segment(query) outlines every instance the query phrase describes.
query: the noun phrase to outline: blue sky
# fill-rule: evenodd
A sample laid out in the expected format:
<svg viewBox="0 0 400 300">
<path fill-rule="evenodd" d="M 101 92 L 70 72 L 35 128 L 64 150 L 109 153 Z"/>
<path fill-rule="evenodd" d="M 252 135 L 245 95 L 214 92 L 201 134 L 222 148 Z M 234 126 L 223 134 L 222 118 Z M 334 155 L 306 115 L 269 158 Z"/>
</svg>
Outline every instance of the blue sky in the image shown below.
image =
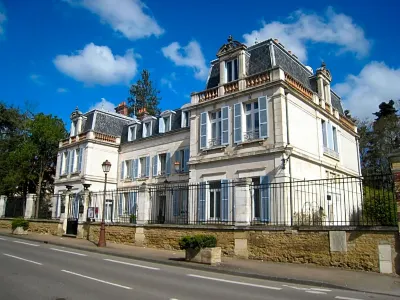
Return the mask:
<svg viewBox="0 0 400 300">
<path fill-rule="evenodd" d="M 22 107 L 28 102 L 35 111 L 54 114 L 67 121 L 71 112 L 77 105 L 83 112 L 100 105 L 102 98 L 106 99 L 104 107 L 115 105 L 126 99 L 129 94 L 129 85 L 137 80 L 142 69 L 148 69 L 155 84 L 161 92 L 161 109 L 176 108 L 189 101 L 190 92 L 204 90 L 210 61 L 216 58 L 216 52 L 230 34 L 238 40 L 252 46 L 255 38 L 260 41 L 270 38 L 276 38 L 304 62 L 315 70 L 324 59 L 333 76 L 333 86 L 343 99 L 345 107 L 351 109 L 352 114 L 364 118 L 372 115 L 381 101 L 400 98 L 400 72 L 398 26 L 397 20 L 400 4 L 399 0 L 361 1 L 260 1 L 246 2 L 227 0 L 213 1 L 97 0 L 0 0 L 0 101 Z"/>
</svg>

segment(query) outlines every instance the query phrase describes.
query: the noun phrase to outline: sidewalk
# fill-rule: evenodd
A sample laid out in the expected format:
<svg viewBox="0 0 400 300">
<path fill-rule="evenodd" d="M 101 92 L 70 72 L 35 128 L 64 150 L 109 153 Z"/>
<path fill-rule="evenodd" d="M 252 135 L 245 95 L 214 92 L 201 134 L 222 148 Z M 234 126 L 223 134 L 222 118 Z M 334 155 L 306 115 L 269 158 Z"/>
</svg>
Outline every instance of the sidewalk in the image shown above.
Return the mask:
<svg viewBox="0 0 400 300">
<path fill-rule="evenodd" d="M 346 289 L 375 293 L 385 294 L 400 297 L 400 277 L 396 276 L 383 275 L 370 272 L 352 271 L 335 268 L 318 267 L 312 265 L 277 263 L 229 258 L 223 258 L 223 263 L 219 266 L 211 266 L 184 262 L 184 251 L 172 251 L 138 247 L 118 244 L 108 243 L 106 248 L 99 248 L 93 243 L 86 240 L 31 233 L 26 236 L 18 236 L 10 234 L 10 231 L 6 229 L 0 229 L 0 235 L 40 242 L 99 253 L 170 265 L 220 273 L 293 283 L 317 286 L 322 287 Z"/>
</svg>

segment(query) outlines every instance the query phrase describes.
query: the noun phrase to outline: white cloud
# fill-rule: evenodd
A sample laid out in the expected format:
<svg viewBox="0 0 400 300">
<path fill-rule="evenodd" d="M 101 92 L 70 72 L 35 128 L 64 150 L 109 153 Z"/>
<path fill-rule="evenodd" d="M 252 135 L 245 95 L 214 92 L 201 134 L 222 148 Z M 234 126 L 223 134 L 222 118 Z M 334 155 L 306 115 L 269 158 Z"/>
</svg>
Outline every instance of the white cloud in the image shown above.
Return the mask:
<svg viewBox="0 0 400 300">
<path fill-rule="evenodd" d="M 337 84 L 332 88 L 343 98 L 346 109 L 349 109 L 351 114 L 360 118 L 372 118 L 372 112 L 373 113 L 379 110 L 379 104 L 384 101 L 386 102 L 392 99 L 396 100 L 400 98 L 400 68 L 396 69 L 388 67 L 385 63 L 373 61 L 365 66 L 358 75 L 348 75 L 345 82 Z"/>
<path fill-rule="evenodd" d="M 33 82 L 38 85 L 44 85 L 44 83 L 42 79 L 42 76 L 38 74 L 30 74 L 29 77 L 29 79 Z"/>
<path fill-rule="evenodd" d="M 127 50 L 124 56 L 114 55 L 111 50 L 111 49 L 106 46 L 98 46 L 92 43 L 90 43 L 76 53 L 69 55 L 58 55 L 53 61 L 57 69 L 61 72 L 76 80 L 89 85 L 94 85 L 96 84 L 106 86 L 121 83 L 127 84 L 135 75 L 137 71 L 137 64 L 134 53 L 132 49 Z"/>
<path fill-rule="evenodd" d="M 89 110 L 96 109 L 101 109 L 106 111 L 115 112 L 115 109 L 116 105 L 109 101 L 104 98 L 101 98 L 101 101 L 98 102 L 91 106 Z"/>
<path fill-rule="evenodd" d="M 173 87 L 173 81 L 176 81 L 177 79 L 176 74 L 177 73 L 173 72 L 171 74 L 165 77 L 161 78 L 161 85 L 166 86 L 167 86 L 169 90 L 176 94 L 177 94 L 177 92 Z"/>
<path fill-rule="evenodd" d="M 1 2 L 0 3 L 0 36 L 4 35 L 5 29 L 4 30 L 4 25 L 7 20 L 7 17 L 5 11 L 2 7 Z"/>
<path fill-rule="evenodd" d="M 256 39 L 260 41 L 272 38 L 277 38 L 284 45 L 286 49 L 290 50 L 299 57 L 300 60 L 305 62 L 307 58 L 306 42 L 334 44 L 339 47 L 338 53 L 349 52 L 355 53 L 357 57 L 363 57 L 368 54 L 371 44 L 366 38 L 363 29 L 353 22 L 352 18 L 344 14 L 337 14 L 330 6 L 326 11 L 325 15 L 321 16 L 313 13 L 309 14 L 298 11 L 295 12 L 289 17 L 287 22 L 278 22 L 264 23 L 262 28 L 243 35 L 246 44 L 253 45 Z"/>
<path fill-rule="evenodd" d="M 100 17 L 102 22 L 110 25 L 114 30 L 123 34 L 127 38 L 131 40 L 148 37 L 152 35 L 159 36 L 165 31 L 158 24 L 156 20 L 147 13 L 148 8 L 144 3 L 139 0 L 117 0 L 119 1 L 111 0 L 64 0 L 72 6 L 81 6 L 92 12 Z"/>
<path fill-rule="evenodd" d="M 68 89 L 64 88 L 58 88 L 57 91 L 59 93 L 64 93 L 68 92 Z"/>
<path fill-rule="evenodd" d="M 202 80 L 206 79 L 208 75 L 208 69 L 206 66 L 205 59 L 202 53 L 200 45 L 197 41 L 192 41 L 187 45 L 182 47 L 178 42 L 174 42 L 167 46 L 162 48 L 163 55 L 167 58 L 171 60 L 178 66 L 183 66 L 193 68 L 196 78 Z"/>
</svg>

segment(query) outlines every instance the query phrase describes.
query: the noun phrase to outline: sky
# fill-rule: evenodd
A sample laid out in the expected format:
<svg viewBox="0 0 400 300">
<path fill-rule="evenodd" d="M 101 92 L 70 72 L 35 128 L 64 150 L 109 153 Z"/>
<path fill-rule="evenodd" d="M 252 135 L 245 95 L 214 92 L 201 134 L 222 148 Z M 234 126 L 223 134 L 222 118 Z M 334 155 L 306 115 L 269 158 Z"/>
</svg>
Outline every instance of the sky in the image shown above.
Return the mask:
<svg viewBox="0 0 400 300">
<path fill-rule="evenodd" d="M 362 0 L 345 1 L 303 0 L 270 1 L 206 0 L 197 1 L 177 0 L 166 1 L 162 0 L 0 0 L 0 100 L 7 104 L 55 115 L 69 123 L 69 116 L 76 107 L 85 112 L 95 107 L 111 110 L 129 96 L 129 86 L 140 78 L 141 69 L 149 70 L 155 86 L 160 90 L 162 110 L 178 108 L 189 102 L 191 92 L 204 90 L 211 61 L 215 59 L 218 49 L 225 43 L 229 35 L 249 46 L 270 38 L 277 38 L 286 48 L 296 54 L 303 63 L 315 69 L 325 62 L 333 77 L 332 87 L 342 98 L 344 107 L 360 118 L 371 118 L 381 102 L 400 98 L 400 72 L 398 22 L 399 0 L 366 1 Z"/>
</svg>

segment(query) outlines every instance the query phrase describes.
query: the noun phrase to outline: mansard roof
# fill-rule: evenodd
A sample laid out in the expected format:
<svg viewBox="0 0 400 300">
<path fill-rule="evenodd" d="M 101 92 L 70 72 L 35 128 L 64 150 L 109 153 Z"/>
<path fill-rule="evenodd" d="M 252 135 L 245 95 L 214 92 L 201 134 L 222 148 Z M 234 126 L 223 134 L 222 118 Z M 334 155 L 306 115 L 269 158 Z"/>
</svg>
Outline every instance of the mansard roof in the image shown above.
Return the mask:
<svg viewBox="0 0 400 300">
<path fill-rule="evenodd" d="M 311 90 L 316 91 L 316 86 L 312 82 L 314 74 L 293 55 L 286 50 L 283 45 L 276 40 L 269 39 L 251 46 L 246 49 L 247 55 L 245 57 L 246 76 L 249 76 L 269 70 L 276 66 L 278 66 L 300 82 L 306 87 Z M 217 59 L 211 62 L 211 68 L 209 77 L 206 85 L 206 89 L 217 87 L 219 85 L 220 77 L 220 67 L 219 60 Z M 342 114 L 343 114 L 343 107 L 339 96 L 331 90 L 332 106 Z M 221 48 L 218 53 L 223 49 L 227 48 L 225 43 Z M 235 43 L 234 49 L 240 47 Z"/>
</svg>

